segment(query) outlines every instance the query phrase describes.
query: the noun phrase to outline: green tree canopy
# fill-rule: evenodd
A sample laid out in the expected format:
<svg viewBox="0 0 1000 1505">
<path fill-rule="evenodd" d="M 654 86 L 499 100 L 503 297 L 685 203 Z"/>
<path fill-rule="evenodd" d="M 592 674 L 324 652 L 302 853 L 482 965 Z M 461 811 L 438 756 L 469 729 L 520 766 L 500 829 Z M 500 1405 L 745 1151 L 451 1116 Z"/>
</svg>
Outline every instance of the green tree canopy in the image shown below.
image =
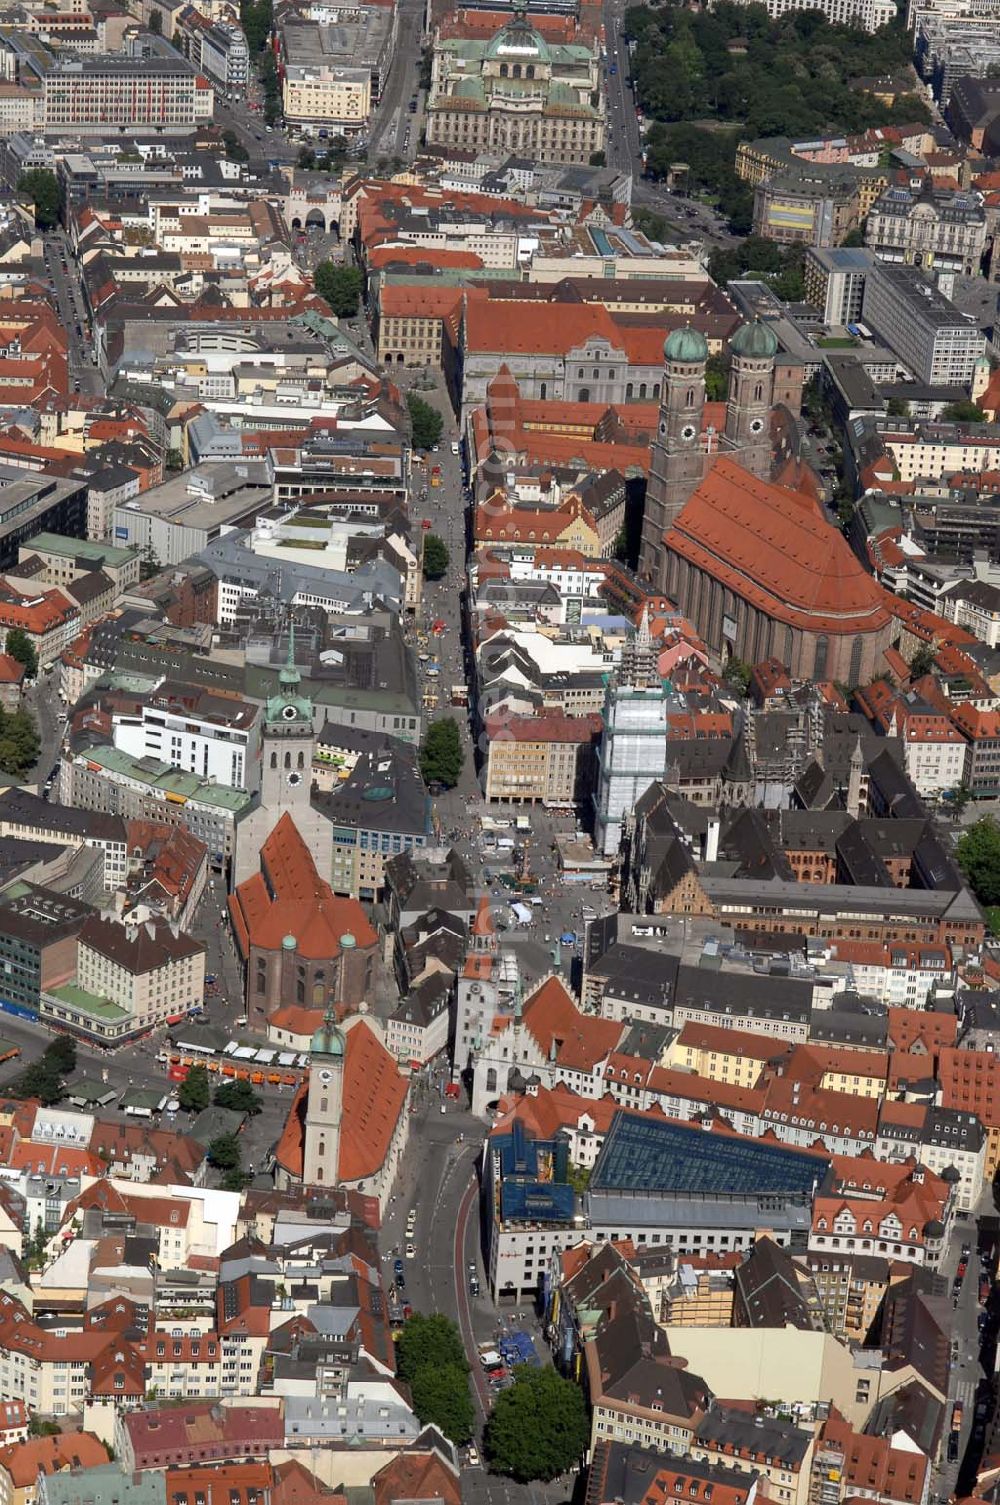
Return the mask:
<svg viewBox="0 0 1000 1505">
<path fill-rule="evenodd" d="M 58 223 L 60 198 L 58 182 L 54 173 L 47 168 L 33 168 L 22 173 L 17 180 L 17 193 L 33 205 L 36 225 L 41 230 L 49 230 Z"/>
<path fill-rule="evenodd" d="M 984 816 L 977 821 L 961 836 L 956 845 L 956 859 L 968 880 L 976 897 L 982 905 L 989 907 L 1000 905 L 1000 828 L 992 816 Z"/>
<path fill-rule="evenodd" d="M 45 1106 L 55 1105 L 64 1095 L 63 1080 L 76 1069 L 76 1044 L 72 1037 L 60 1035 L 47 1045 L 40 1059 L 29 1064 L 19 1075 L 10 1089 L 12 1096 L 24 1098 L 36 1098 Z"/>
<path fill-rule="evenodd" d="M 418 1372 L 425 1367 L 438 1368 L 458 1368 L 464 1373 L 468 1369 L 463 1342 L 456 1323 L 440 1313 L 429 1315 L 415 1313 L 404 1327 L 396 1344 L 397 1372 L 402 1380 L 410 1384 Z"/>
<path fill-rule="evenodd" d="M 38 671 L 38 661 L 36 649 L 29 636 L 20 628 L 12 628 L 7 632 L 4 651 L 18 662 L 24 665 L 27 678 L 35 678 Z"/>
<path fill-rule="evenodd" d="M 735 175 L 734 160 L 738 140 L 771 135 L 809 137 L 929 119 L 925 103 L 911 94 L 886 104 L 848 82 L 851 78 L 895 72 L 910 65 L 911 44 L 902 19 L 871 35 L 854 26 L 830 25 L 818 11 L 799 11 L 771 21 L 762 6 L 720 2 L 697 13 L 674 3 L 632 8 L 626 15 L 625 32 L 635 44 L 631 64 L 636 96 L 651 122 L 645 141 L 648 174 L 665 178 L 677 162 L 688 164 L 687 183 L 691 192 L 709 192 L 738 235 L 751 229 L 752 189 Z"/>
<path fill-rule="evenodd" d="M 519 1370 L 514 1385 L 499 1395 L 487 1424 L 484 1439 L 486 1454 L 492 1469 L 523 1483 L 539 1480 L 550 1480 L 578 1463 L 588 1443 L 590 1431 L 582 1392 L 576 1384 L 559 1376 L 553 1368 L 532 1369 L 524 1367 Z"/>
<path fill-rule="evenodd" d="M 455 1444 L 465 1444 L 473 1435 L 474 1411 L 466 1368 L 450 1364 L 442 1367 L 424 1365 L 414 1375 L 410 1385 L 414 1409 L 421 1425 L 435 1425 Z"/>
<path fill-rule="evenodd" d="M 54 1421 L 40 1417 L 37 1413 L 33 1413 L 28 1422 L 27 1429 L 29 1437 L 46 1437 L 60 1435 L 61 1427 Z"/>
<path fill-rule="evenodd" d="M 273 22 L 273 9 L 272 0 L 241 0 L 240 9 L 241 24 L 245 34 L 249 51 L 254 55 L 261 53 L 269 39 Z"/>
<path fill-rule="evenodd" d="M 413 443 L 415 448 L 423 450 L 432 450 L 440 441 L 443 429 L 443 419 L 440 412 L 414 392 L 409 392 L 407 402 L 411 418 Z"/>
<path fill-rule="evenodd" d="M 706 364 L 705 382 L 706 388 L 706 395 L 709 401 L 720 401 L 726 398 L 728 390 L 730 363 L 728 356 L 724 353 L 710 355 Z"/>
<path fill-rule="evenodd" d="M 0 767 L 4 772 L 20 778 L 25 776 L 37 763 L 41 747 L 41 743 L 36 724 L 29 712 L 22 708 L 13 713 L 0 709 Z"/>
<path fill-rule="evenodd" d="M 713 276 L 721 285 L 749 275 L 767 282 L 774 290 L 777 296 L 786 301 L 800 301 L 804 296 L 804 249 L 802 245 L 781 246 L 763 237 L 751 235 L 734 247 L 716 247 L 710 255 L 710 268 Z"/>
<path fill-rule="evenodd" d="M 854 26 L 830 25 L 819 12 L 794 12 L 772 22 L 761 7 L 721 2 L 697 14 L 679 6 L 665 5 L 628 11 L 626 29 L 635 42 L 632 68 L 637 97 L 648 114 L 659 121 L 677 122 L 709 118 L 737 123 L 744 135 L 822 135 L 829 130 L 862 131 L 868 127 L 929 118 L 924 103 L 908 95 L 887 105 L 849 84 L 851 78 L 895 72 L 910 65 L 911 46 L 902 20 L 871 35 Z"/>
<path fill-rule="evenodd" d="M 77 1062 L 77 1044 L 73 1037 L 68 1035 L 59 1035 L 47 1045 L 42 1057 L 65 1075 L 71 1074 L 75 1071 Z"/>
<path fill-rule="evenodd" d="M 943 417 L 948 421 L 964 423 L 984 423 L 986 417 L 985 412 L 976 404 L 968 400 L 960 400 L 945 407 L 943 411 Z"/>
<path fill-rule="evenodd" d="M 249 158 L 249 152 L 240 140 L 236 132 L 231 129 L 227 129 L 222 132 L 221 138 L 226 157 L 231 161 L 240 162 L 247 162 Z"/>
<path fill-rule="evenodd" d="M 251 1115 L 260 1114 L 263 1100 L 248 1081 L 230 1081 L 222 1084 L 215 1090 L 214 1101 L 216 1105 L 235 1111 Z"/>
<path fill-rule="evenodd" d="M 269 47 L 265 47 L 260 54 L 259 75 L 264 95 L 263 115 L 266 125 L 273 125 L 281 118 L 281 88 L 274 53 Z M 266 2 L 270 6 L 270 0 Z"/>
<path fill-rule="evenodd" d="M 444 717 L 431 723 L 427 731 L 420 757 L 421 772 L 426 784 L 440 783 L 449 789 L 457 784 L 464 761 L 464 757 L 458 725 L 453 717 Z"/>
<path fill-rule="evenodd" d="M 435 580 L 444 576 L 448 568 L 450 556 L 447 547 L 444 542 L 438 535 L 431 533 L 426 535 L 424 542 L 423 561 L 423 572 L 426 579 Z"/>
<path fill-rule="evenodd" d="M 933 646 L 926 644 L 918 648 L 913 655 L 909 663 L 910 674 L 914 678 L 920 678 L 932 671 L 934 666 L 935 656 Z"/>
<path fill-rule="evenodd" d="M 326 301 L 334 314 L 339 318 L 348 318 L 357 313 L 363 283 L 361 271 L 344 263 L 333 263 L 328 260 L 318 263 L 314 276 L 315 289 Z"/>
<path fill-rule="evenodd" d="M 742 660 L 734 657 L 729 660 L 724 669 L 724 677 L 733 690 L 737 692 L 741 697 L 745 697 L 748 692 L 752 671 L 752 667 Z"/>
<path fill-rule="evenodd" d="M 242 1156 L 240 1141 L 235 1134 L 227 1133 L 213 1138 L 207 1147 L 207 1157 L 211 1165 L 220 1170 L 227 1171 L 235 1170 L 240 1167 Z"/>
<path fill-rule="evenodd" d="M 201 1112 L 209 1106 L 211 1095 L 207 1069 L 203 1066 L 195 1066 L 190 1069 L 185 1079 L 179 1085 L 177 1097 L 181 1109 L 196 1114 Z"/>
</svg>

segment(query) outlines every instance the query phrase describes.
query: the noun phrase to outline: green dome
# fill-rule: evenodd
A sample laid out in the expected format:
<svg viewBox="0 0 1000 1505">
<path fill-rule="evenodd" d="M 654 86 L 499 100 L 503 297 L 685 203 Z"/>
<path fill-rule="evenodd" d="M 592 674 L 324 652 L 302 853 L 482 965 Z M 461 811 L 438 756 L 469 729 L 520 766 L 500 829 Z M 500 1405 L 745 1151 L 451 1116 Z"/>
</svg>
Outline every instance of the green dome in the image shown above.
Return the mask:
<svg viewBox="0 0 1000 1505">
<path fill-rule="evenodd" d="M 667 360 L 690 363 L 704 363 L 708 357 L 708 347 L 704 335 L 689 325 L 671 331 L 666 340 L 664 346 L 664 355 Z"/>
<path fill-rule="evenodd" d="M 345 1037 L 335 1023 L 331 1013 L 327 1012 L 322 1025 L 315 1032 L 312 1037 L 310 1048 L 311 1055 L 343 1058 L 345 1050 Z"/>
<path fill-rule="evenodd" d="M 531 63 L 536 62 L 549 63 L 551 59 L 551 50 L 541 34 L 530 22 L 523 11 L 517 11 L 512 19 L 495 34 L 485 50 L 485 58 L 507 60 L 513 63 Z"/>
<path fill-rule="evenodd" d="M 771 359 L 776 355 L 778 348 L 778 340 L 770 326 L 756 319 L 752 322 L 743 324 L 736 332 L 731 341 L 730 350 L 737 355 L 759 359 Z"/>
</svg>

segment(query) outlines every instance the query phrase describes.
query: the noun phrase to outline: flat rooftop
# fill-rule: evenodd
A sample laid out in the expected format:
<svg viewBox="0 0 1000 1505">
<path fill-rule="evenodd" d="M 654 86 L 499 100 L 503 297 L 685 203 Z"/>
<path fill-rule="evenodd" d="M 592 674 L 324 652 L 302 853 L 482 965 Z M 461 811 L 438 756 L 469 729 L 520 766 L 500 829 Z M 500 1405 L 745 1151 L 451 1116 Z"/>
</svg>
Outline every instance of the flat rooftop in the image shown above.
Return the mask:
<svg viewBox="0 0 1000 1505">
<path fill-rule="evenodd" d="M 371 7 L 358 10 L 356 19 L 327 25 L 298 18 L 291 20 L 280 28 L 287 67 L 371 68 L 379 63 L 390 34 L 393 14 L 391 8 Z"/>
</svg>

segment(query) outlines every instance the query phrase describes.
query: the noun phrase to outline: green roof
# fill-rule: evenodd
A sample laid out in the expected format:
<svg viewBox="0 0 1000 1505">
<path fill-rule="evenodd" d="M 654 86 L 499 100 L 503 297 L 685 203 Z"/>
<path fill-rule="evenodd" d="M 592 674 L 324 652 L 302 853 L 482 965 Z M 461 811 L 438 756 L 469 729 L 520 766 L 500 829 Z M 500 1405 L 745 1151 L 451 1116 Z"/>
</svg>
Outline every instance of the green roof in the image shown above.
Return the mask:
<svg viewBox="0 0 1000 1505">
<path fill-rule="evenodd" d="M 105 1021 L 114 1023 L 131 1019 L 131 1014 L 106 998 L 93 994 L 74 984 L 65 984 L 57 988 L 50 988 L 45 990 L 47 996 L 64 1003 L 74 1009 Z"/>
<path fill-rule="evenodd" d="M 251 803 L 252 797 L 248 792 L 223 785 L 209 783 L 196 775 L 183 772 L 151 756 L 138 758 L 109 745 L 87 749 L 81 756 L 109 771 L 132 778 L 165 795 L 173 795 L 179 803 L 190 800 L 237 814 Z"/>
<path fill-rule="evenodd" d="M 155 1112 L 168 1094 L 165 1090 L 155 1089 L 146 1089 L 138 1087 L 130 1087 L 125 1090 L 119 1101 L 120 1107 L 144 1108 Z"/>
<path fill-rule="evenodd" d="M 72 1101 L 95 1104 L 101 1104 L 112 1101 L 116 1095 L 115 1089 L 94 1078 L 83 1076 L 67 1084 L 67 1096 Z"/>
<path fill-rule="evenodd" d="M 26 540 L 22 547 L 60 555 L 70 558 L 84 558 L 118 567 L 137 557 L 138 550 L 129 547 L 123 548 L 100 542 L 78 539 L 50 532 L 41 532 Z"/>
<path fill-rule="evenodd" d="M 166 1505 L 165 1473 L 151 1470 L 134 1473 L 124 1471 L 117 1462 L 91 1467 L 82 1472 L 74 1469 L 53 1473 L 46 1477 L 46 1498 L 50 1505 L 80 1505 L 81 1500 L 86 1500 L 89 1505 Z"/>
</svg>

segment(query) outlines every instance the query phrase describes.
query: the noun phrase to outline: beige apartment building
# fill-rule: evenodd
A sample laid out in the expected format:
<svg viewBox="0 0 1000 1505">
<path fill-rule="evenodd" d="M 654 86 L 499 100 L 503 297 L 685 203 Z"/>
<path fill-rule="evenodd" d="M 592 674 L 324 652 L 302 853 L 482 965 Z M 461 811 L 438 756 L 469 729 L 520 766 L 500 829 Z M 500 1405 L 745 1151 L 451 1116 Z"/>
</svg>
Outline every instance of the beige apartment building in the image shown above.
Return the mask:
<svg viewBox="0 0 1000 1505">
<path fill-rule="evenodd" d="M 284 114 L 289 127 L 314 136 L 321 128 L 348 135 L 357 133 L 366 122 L 371 110 L 371 73 L 365 69 L 318 63 L 314 65 L 290 65 L 285 72 L 282 95 Z"/>
<path fill-rule="evenodd" d="M 595 758 L 603 721 L 596 713 L 575 718 L 554 710 L 535 716 L 493 718 L 487 722 L 488 756 L 485 796 L 488 801 L 554 805 L 579 804 L 589 799 L 592 792 L 596 765 Z"/>
<path fill-rule="evenodd" d="M 143 1029 L 162 1022 L 169 1016 L 183 1014 L 204 1002 L 205 950 L 201 944 L 166 924 L 129 925 L 96 916 L 87 921 L 80 934 L 77 959 L 77 979 L 79 988 L 96 998 L 106 1000 L 129 1015 L 131 1029 Z"/>
</svg>

